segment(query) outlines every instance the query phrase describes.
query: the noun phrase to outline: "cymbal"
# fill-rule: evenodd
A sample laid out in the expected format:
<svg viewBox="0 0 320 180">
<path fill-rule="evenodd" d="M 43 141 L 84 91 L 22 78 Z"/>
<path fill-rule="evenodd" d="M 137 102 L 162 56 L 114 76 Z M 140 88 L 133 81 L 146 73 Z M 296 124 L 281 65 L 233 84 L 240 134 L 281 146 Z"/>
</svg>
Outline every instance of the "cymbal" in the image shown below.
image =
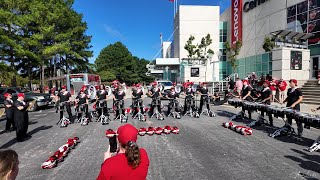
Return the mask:
<svg viewBox="0 0 320 180">
<path fill-rule="evenodd" d="M 36 102 L 36 100 L 34 100 L 30 102 L 28 107 L 27 108 L 28 111 L 30 111 L 33 106 Z"/>
<path fill-rule="evenodd" d="M 2 117 L 5 113 L 5 108 L 0 108 L 0 117 Z"/>
</svg>

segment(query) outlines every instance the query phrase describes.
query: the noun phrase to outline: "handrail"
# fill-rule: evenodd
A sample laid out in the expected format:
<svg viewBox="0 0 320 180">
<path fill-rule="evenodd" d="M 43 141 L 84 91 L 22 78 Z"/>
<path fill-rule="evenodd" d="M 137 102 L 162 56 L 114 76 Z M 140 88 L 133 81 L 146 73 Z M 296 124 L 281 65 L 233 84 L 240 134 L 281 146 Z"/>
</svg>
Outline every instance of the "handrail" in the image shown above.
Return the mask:
<svg viewBox="0 0 320 180">
<path fill-rule="evenodd" d="M 221 83 L 226 82 L 226 81 L 229 82 L 232 76 L 238 75 L 239 74 L 236 73 L 232 74 L 227 77 L 221 81 L 220 80 L 218 84 L 215 85 L 217 86 L 213 86 L 214 88 L 221 85 Z M 214 83 L 214 82 L 213 81 L 213 83 Z"/>
</svg>

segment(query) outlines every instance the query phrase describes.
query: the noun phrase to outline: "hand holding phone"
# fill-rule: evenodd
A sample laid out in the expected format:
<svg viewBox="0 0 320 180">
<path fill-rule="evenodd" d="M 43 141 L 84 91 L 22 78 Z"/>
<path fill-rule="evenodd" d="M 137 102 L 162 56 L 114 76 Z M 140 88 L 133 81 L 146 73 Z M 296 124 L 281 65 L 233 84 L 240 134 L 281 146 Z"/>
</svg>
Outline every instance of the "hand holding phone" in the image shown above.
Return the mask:
<svg viewBox="0 0 320 180">
<path fill-rule="evenodd" d="M 112 153 L 117 152 L 118 147 L 117 146 L 117 138 L 118 137 L 114 136 L 110 138 L 109 138 L 110 152 Z"/>
</svg>

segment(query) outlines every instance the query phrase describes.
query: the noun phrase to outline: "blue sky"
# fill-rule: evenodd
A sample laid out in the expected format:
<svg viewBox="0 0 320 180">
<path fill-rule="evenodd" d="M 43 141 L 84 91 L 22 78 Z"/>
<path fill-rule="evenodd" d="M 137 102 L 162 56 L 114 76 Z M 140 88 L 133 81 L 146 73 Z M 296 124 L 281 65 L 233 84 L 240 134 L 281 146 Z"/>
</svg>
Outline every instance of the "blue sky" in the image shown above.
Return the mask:
<svg viewBox="0 0 320 180">
<path fill-rule="evenodd" d="M 87 35 L 93 35 L 91 43 L 93 47 L 94 57 L 89 60 L 92 64 L 96 58 L 100 54 L 101 49 L 112 43 L 119 41 L 125 44 L 133 55 L 144 59 L 151 60 L 156 55 L 160 48 L 160 33 L 162 32 L 163 36 L 163 40 L 167 40 L 173 32 L 173 3 L 168 0 L 75 0 L 74 9 L 78 12 L 84 14 L 84 21 L 86 21 L 88 25 Z M 231 0 L 178 0 L 179 4 L 184 5 L 220 5 L 221 8 L 221 12 L 230 5 Z"/>
</svg>

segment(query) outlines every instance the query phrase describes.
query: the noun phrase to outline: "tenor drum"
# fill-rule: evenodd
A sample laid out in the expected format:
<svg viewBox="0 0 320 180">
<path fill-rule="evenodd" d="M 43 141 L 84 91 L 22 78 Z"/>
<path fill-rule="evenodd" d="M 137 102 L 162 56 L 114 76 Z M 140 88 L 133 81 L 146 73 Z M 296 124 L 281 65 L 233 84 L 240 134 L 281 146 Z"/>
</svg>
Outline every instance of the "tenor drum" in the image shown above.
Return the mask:
<svg viewBox="0 0 320 180">
<path fill-rule="evenodd" d="M 274 105 L 268 105 L 267 104 L 266 109 L 269 114 L 273 114 L 274 110 L 278 107 Z"/>
<path fill-rule="evenodd" d="M 250 109 L 251 104 L 252 103 L 248 101 L 244 101 L 243 104 L 244 109 L 246 110 Z"/>
<path fill-rule="evenodd" d="M 311 125 L 312 127 L 320 129 L 320 117 L 318 116 L 314 116 L 312 119 Z"/>
</svg>

